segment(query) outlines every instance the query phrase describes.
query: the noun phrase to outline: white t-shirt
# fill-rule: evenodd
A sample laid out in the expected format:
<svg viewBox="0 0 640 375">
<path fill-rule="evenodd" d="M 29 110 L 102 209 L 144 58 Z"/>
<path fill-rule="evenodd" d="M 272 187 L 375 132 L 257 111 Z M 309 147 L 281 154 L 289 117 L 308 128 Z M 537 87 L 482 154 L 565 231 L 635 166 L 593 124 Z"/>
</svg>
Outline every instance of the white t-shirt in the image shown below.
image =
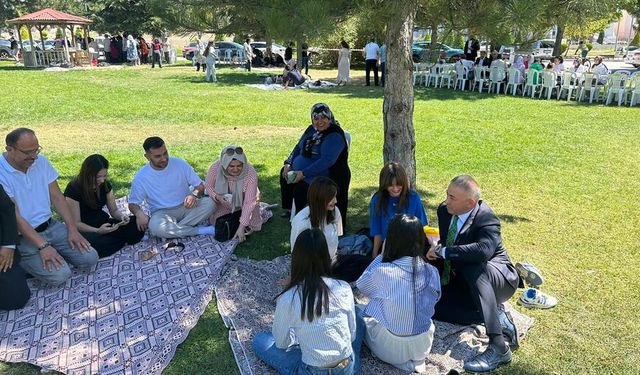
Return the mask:
<svg viewBox="0 0 640 375">
<path fill-rule="evenodd" d="M 343 229 L 342 225 L 341 214 L 337 205 L 335 208 L 335 221 L 329 224 L 325 223 L 323 230 L 323 232 L 326 238 L 329 252 L 332 262 L 335 262 L 338 246 L 339 236 L 343 235 Z M 291 223 L 292 227 L 290 237 L 291 251 L 293 251 L 295 242 L 299 234 L 304 230 L 312 228 L 309 215 L 309 207 L 307 206 L 295 215 Z"/>
<path fill-rule="evenodd" d="M 0 158 L 0 182 L 3 186 L 8 196 L 14 199 L 22 217 L 34 228 L 48 220 L 52 217 L 51 205 L 51 201 L 48 187 L 50 183 L 57 180 L 58 174 L 49 161 L 42 155 L 38 156 L 33 165 L 29 167 L 26 173 L 19 171 L 12 167 L 6 159 L 4 154 Z"/>
<path fill-rule="evenodd" d="M 367 60 L 378 59 L 378 55 L 380 51 L 380 49 L 378 45 L 374 42 L 369 42 L 365 47 L 365 59 Z"/>
<path fill-rule="evenodd" d="M 170 156 L 167 166 L 161 170 L 153 169 L 149 162 L 136 173 L 132 182 L 129 203 L 139 205 L 145 200 L 149 206 L 151 213 L 160 209 L 175 207 L 182 204 L 186 196 L 191 193 L 191 188 L 202 184 L 202 181 L 191 166 L 184 160 Z"/>
</svg>

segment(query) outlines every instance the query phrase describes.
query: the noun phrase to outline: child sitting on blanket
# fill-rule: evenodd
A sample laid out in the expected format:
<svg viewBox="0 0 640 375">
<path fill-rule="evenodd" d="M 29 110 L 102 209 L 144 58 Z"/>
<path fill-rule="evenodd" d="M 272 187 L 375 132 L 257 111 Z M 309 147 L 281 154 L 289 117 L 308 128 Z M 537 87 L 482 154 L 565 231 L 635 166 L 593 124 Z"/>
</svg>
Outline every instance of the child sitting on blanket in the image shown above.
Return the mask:
<svg viewBox="0 0 640 375">
<path fill-rule="evenodd" d="M 430 352 L 434 336 L 435 327 L 431 319 L 434 313 L 435 305 L 441 295 L 439 272 L 434 266 L 428 264 L 424 256 L 425 238 L 421 221 L 413 215 L 399 214 L 390 221 L 382 254 L 377 256 L 356 282 L 356 286 L 364 295 L 369 297 L 369 302 L 364 312 L 366 331 L 365 340 L 373 355 L 383 361 L 403 370 L 421 372 L 425 370 L 425 358 Z"/>
<path fill-rule="evenodd" d="M 252 340 L 255 355 L 281 374 L 304 374 L 325 373 L 350 375 L 360 373 L 360 352 L 364 329 L 364 323 L 361 316 L 356 314 L 353 295 L 348 283 L 330 277 L 331 262 L 324 235 L 321 230 L 314 228 L 303 231 L 297 238 L 291 260 L 291 275 L 287 287 L 276 298 L 276 309 L 271 333 L 265 332 L 260 333 Z"/>
</svg>

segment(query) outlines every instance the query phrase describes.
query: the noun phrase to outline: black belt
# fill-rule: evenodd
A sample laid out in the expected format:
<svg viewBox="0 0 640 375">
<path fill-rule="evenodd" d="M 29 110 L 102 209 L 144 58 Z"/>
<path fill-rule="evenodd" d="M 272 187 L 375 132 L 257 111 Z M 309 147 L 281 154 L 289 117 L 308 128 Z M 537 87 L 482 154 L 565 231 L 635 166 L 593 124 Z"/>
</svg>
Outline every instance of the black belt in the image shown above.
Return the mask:
<svg viewBox="0 0 640 375">
<path fill-rule="evenodd" d="M 52 218 L 49 218 L 48 220 L 39 225 L 35 228 L 35 231 L 39 233 L 44 231 L 48 228 L 52 221 Z"/>
</svg>

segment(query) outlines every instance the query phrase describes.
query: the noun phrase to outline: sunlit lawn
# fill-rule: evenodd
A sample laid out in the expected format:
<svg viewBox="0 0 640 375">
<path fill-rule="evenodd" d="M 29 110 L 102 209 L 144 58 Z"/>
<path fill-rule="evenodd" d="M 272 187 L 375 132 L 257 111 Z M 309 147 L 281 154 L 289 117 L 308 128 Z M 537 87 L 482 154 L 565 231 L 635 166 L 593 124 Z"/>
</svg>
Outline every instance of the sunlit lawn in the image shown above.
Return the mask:
<svg viewBox="0 0 640 375">
<path fill-rule="evenodd" d="M 414 120 L 417 142 L 418 186 L 427 202 L 428 216 L 433 219 L 447 183 L 455 174 L 474 174 L 483 188 L 483 196 L 503 220 L 503 236 L 513 261 L 533 262 L 545 273 L 544 290 L 561 300 L 553 311 L 520 310 L 536 318 L 530 334 L 503 373 L 532 374 L 639 374 L 640 353 L 637 344 L 640 283 L 634 273 L 639 267 L 637 214 L 640 210 L 638 167 L 640 163 L 638 109 L 537 100 L 526 98 L 420 88 L 416 92 Z M 247 87 L 242 84 L 262 82 L 261 73 L 219 68 L 219 84 L 208 84 L 187 65 L 152 70 L 148 67 L 54 73 L 14 70 L 11 63 L 0 63 L 0 85 L 3 89 L 0 111 L 0 126 L 3 134 L 17 126 L 33 127 L 45 152 L 59 172 L 62 187 L 78 170 L 84 156 L 102 152 L 111 162 L 110 176 L 118 195 L 127 194 L 132 176 L 144 162 L 141 145 L 146 136 L 159 135 L 166 140 L 171 154 L 188 159 L 202 176 L 225 144 L 241 144 L 258 171 L 264 202 L 279 203 L 277 172 L 309 120 L 309 109 L 314 102 L 327 102 L 353 139 L 350 163 L 353 174 L 349 211 L 351 232 L 367 225 L 366 206 L 377 185 L 377 175 L 382 163 L 382 88 L 363 87 L 362 72 L 355 72 L 358 80 L 350 86 L 317 91 L 297 90 L 270 92 Z M 180 347 L 166 374 L 227 374 L 238 372 L 214 300 L 186 341 Z M 288 252 L 288 223 L 277 215 L 237 250 L 237 255 L 268 260 Z M 37 374 L 34 366 L 0 364 L 0 372 L 15 374 Z M 313 78 L 334 78 L 337 72 L 310 70 Z"/>
</svg>

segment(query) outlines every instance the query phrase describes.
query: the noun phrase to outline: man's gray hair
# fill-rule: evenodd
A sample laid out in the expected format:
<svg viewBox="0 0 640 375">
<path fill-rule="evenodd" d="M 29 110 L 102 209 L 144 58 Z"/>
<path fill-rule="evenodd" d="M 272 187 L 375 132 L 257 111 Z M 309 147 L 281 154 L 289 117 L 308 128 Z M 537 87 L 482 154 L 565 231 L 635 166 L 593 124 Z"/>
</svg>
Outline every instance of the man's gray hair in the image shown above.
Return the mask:
<svg viewBox="0 0 640 375">
<path fill-rule="evenodd" d="M 453 178 L 450 183 L 450 186 L 454 186 L 458 187 L 467 192 L 469 196 L 476 200 L 480 199 L 481 192 L 480 188 L 478 184 L 472 176 L 468 175 L 460 175 Z"/>
</svg>

